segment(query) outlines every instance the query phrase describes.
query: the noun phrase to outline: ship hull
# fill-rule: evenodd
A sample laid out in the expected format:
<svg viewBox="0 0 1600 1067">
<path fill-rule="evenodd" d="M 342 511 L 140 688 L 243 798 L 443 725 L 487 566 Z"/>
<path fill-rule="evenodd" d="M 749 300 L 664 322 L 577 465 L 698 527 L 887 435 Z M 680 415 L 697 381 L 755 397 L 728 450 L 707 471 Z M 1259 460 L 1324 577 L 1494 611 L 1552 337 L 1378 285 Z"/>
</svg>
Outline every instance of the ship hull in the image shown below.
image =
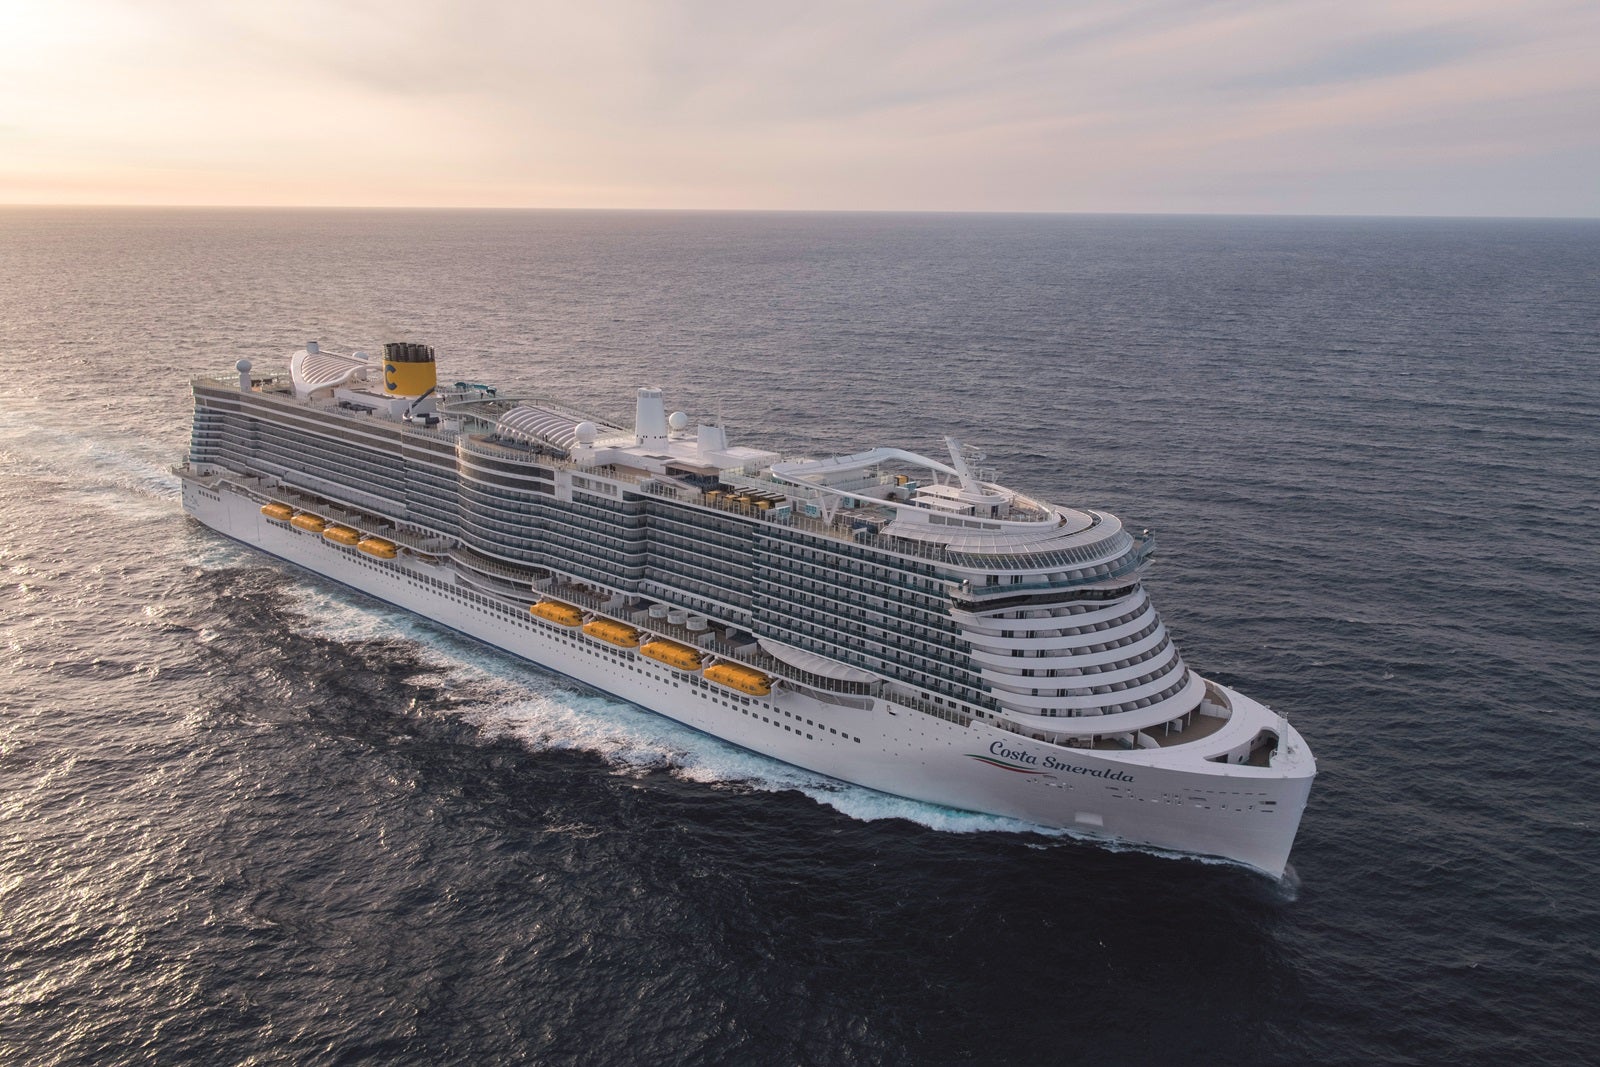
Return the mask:
<svg viewBox="0 0 1600 1067">
<path fill-rule="evenodd" d="M 1194 767 L 1160 765 L 1171 756 L 1142 749 L 1124 753 L 1065 749 L 1016 734 L 976 718 L 966 723 L 876 697 L 849 702 L 785 685 L 766 698 L 744 696 L 625 649 L 582 638 L 577 631 L 530 616 L 526 609 L 461 585 L 454 564 L 405 554 L 394 560 L 379 559 L 262 515 L 258 498 L 220 478 L 188 475 L 183 478 L 183 503 L 188 514 L 219 533 L 448 627 L 532 663 L 744 748 L 845 782 L 936 805 L 1012 818 L 1074 835 L 1226 860 L 1281 878 L 1315 770 L 1301 740 L 1289 725 L 1241 695 L 1227 690 L 1237 721 L 1228 725 L 1245 738 L 1266 721 L 1282 736 L 1281 754 L 1269 768 L 1196 762 Z"/>
</svg>

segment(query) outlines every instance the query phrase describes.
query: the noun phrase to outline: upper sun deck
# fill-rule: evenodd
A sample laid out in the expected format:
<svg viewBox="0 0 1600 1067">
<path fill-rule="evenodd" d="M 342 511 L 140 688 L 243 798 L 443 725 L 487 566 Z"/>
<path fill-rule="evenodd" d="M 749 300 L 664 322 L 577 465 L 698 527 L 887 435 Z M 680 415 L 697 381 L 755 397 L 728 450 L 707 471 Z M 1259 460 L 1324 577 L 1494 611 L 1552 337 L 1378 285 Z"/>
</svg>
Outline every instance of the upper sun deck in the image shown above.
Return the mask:
<svg viewBox="0 0 1600 1067">
<path fill-rule="evenodd" d="M 972 469 L 961 443 L 946 437 L 952 461 L 948 464 L 905 449 L 882 447 L 855 454 L 816 460 L 795 460 L 774 464 L 760 474 L 792 499 L 805 502 L 809 510 L 825 516 L 840 512 L 853 513 L 897 537 L 981 550 L 1068 540 L 1097 524 L 1088 513 L 1054 507 L 984 478 Z"/>
<path fill-rule="evenodd" d="M 390 397 L 352 374 L 365 365 L 358 355 L 334 357 L 312 389 L 296 377 L 217 374 L 197 377 L 196 385 L 247 390 L 269 401 L 356 420 L 403 423 L 405 432 L 451 442 L 470 451 L 498 451 L 611 480 L 624 487 L 711 508 L 727 510 L 897 554 L 936 560 L 959 568 L 1040 571 L 1102 563 L 1149 541 L 1145 535 L 1130 537 L 1115 517 L 1099 512 L 1056 507 L 996 483 L 993 472 L 977 465 L 984 457 L 948 437 L 949 462 L 904 449 L 885 447 L 825 458 L 784 457 L 775 452 L 731 445 L 722 424 L 691 426 L 684 412 L 667 415 L 659 390 L 639 389 L 635 425 L 631 431 L 551 399 L 515 397 L 477 383 L 442 384 L 416 400 Z"/>
</svg>

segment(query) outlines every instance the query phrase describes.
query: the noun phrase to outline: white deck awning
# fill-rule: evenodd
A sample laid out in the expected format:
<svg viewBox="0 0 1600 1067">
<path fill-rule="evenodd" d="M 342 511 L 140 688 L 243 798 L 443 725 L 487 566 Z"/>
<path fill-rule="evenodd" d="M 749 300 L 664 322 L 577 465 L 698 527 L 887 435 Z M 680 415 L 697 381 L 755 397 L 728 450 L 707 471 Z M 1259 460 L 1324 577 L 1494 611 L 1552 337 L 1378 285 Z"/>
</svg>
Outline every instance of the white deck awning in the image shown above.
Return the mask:
<svg viewBox="0 0 1600 1067">
<path fill-rule="evenodd" d="M 954 468 L 925 456 L 899 448 L 882 447 L 855 454 L 818 460 L 796 461 L 773 464 L 771 470 L 775 476 L 792 481 L 809 481 L 817 477 L 853 471 L 894 460 L 953 476 L 958 475 Z"/>
<path fill-rule="evenodd" d="M 505 414 L 497 421 L 496 432 L 500 436 L 531 443 L 542 441 L 553 445 L 569 452 L 577 443 L 576 429 L 578 424 L 571 416 L 523 403 Z"/>
<path fill-rule="evenodd" d="M 759 638 L 758 642 L 761 648 L 773 657 L 809 674 L 844 682 L 867 683 L 879 680 L 879 676 L 785 644 L 769 638 Z"/>
</svg>

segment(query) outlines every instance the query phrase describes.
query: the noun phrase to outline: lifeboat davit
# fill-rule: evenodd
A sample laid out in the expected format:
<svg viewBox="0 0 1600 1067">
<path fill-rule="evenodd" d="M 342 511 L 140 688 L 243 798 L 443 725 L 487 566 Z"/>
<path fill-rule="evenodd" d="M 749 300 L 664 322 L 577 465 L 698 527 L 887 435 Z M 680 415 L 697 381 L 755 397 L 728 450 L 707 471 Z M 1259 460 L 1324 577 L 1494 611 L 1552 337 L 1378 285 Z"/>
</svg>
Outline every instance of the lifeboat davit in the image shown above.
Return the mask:
<svg viewBox="0 0 1600 1067">
<path fill-rule="evenodd" d="M 585 634 L 623 648 L 636 648 L 639 644 L 639 631 L 631 626 L 608 619 L 597 619 L 583 625 L 582 629 Z"/>
<path fill-rule="evenodd" d="M 723 662 L 715 664 L 705 669 L 703 676 L 708 680 L 723 686 L 754 696 L 766 696 L 771 694 L 773 678 L 760 671 L 743 665 Z"/>
<path fill-rule="evenodd" d="M 342 546 L 349 547 L 355 546 L 361 539 L 358 532 L 348 527 L 337 525 L 325 527 L 323 534 L 324 539 Z"/>
<path fill-rule="evenodd" d="M 394 543 L 380 538 L 369 537 L 359 541 L 356 547 L 363 553 L 381 559 L 395 559 L 397 554 L 397 548 Z"/>
<path fill-rule="evenodd" d="M 577 626 L 583 622 L 583 613 L 578 607 L 555 600 L 547 599 L 529 607 L 530 614 L 566 627 Z"/>
<path fill-rule="evenodd" d="M 695 650 L 687 646 L 670 641 L 657 639 L 646 643 L 640 647 L 641 654 L 681 670 L 698 671 L 702 665 L 701 655 Z"/>
</svg>

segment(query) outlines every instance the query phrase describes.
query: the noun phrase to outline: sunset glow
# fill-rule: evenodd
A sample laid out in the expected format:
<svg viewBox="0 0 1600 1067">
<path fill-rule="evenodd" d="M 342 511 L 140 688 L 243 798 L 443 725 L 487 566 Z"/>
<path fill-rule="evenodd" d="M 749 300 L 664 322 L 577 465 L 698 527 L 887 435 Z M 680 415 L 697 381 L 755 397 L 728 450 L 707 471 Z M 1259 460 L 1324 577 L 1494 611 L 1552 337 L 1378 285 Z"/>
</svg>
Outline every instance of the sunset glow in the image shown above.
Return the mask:
<svg viewBox="0 0 1600 1067">
<path fill-rule="evenodd" d="M 1361 213 L 1595 216 L 1600 213 L 1600 8 L 1591 3 L 1363 2 L 881 4 L 605 3 L 403 0 L 388 3 L 0 0 L 0 203 Z"/>
</svg>

